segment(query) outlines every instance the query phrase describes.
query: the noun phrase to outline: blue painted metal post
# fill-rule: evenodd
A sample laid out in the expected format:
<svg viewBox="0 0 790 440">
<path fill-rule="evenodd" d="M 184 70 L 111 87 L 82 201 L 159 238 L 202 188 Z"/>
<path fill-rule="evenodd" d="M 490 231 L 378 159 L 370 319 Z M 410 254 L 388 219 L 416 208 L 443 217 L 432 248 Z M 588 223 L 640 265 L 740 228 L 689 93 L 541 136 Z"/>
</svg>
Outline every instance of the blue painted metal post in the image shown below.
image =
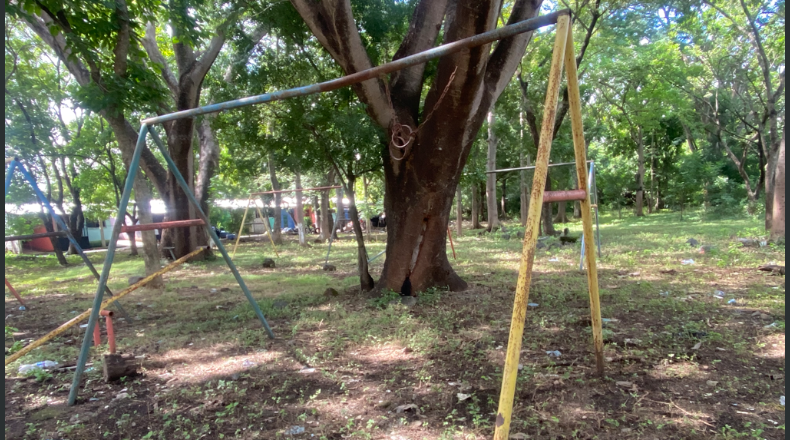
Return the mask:
<svg viewBox="0 0 790 440">
<path fill-rule="evenodd" d="M 152 138 L 162 154 L 170 170 L 196 210 L 199 216 L 205 223 L 209 234 L 231 270 L 234 276 L 268 334 L 271 339 L 275 337 L 264 316 L 258 304 L 254 299 L 250 291 L 214 230 L 210 226 L 210 220 L 203 211 L 186 182 L 169 155 L 165 146 L 154 129 L 151 127 L 150 132 Z"/>
<path fill-rule="evenodd" d="M 10 185 L 16 165 L 16 160 L 11 160 L 6 170 L 5 183 L 5 197 L 7 197 L 10 186 Z"/>
<path fill-rule="evenodd" d="M 116 250 L 118 240 L 124 221 L 116 221 L 113 227 L 105 261 L 89 319 L 87 329 L 95 328 L 99 314 L 103 296 Z M 146 135 L 149 129 L 147 125 L 142 124 L 135 149 L 130 164 L 122 196 L 119 205 L 117 219 L 123 219 L 126 211 L 131 194 L 134 180 L 138 171 L 141 155 L 144 148 Z M 87 360 L 92 338 L 92 331 L 86 330 L 76 367 L 75 373 L 68 400 L 68 406 L 74 406 L 76 399 L 81 377 Z"/>
<path fill-rule="evenodd" d="M 589 194 L 592 187 L 592 183 L 594 168 L 594 162 L 590 160 L 590 167 L 588 173 L 588 186 L 587 190 Z M 585 254 L 585 247 L 583 244 L 581 247 L 581 251 L 579 269 L 580 271 L 583 270 L 583 262 Z M 582 244 L 584 241 L 584 235 L 582 232 L 581 240 Z M 599 259 L 600 257 L 600 243 L 598 248 L 599 252 Z"/>
<path fill-rule="evenodd" d="M 68 239 L 82 259 L 85 264 L 89 269 L 97 280 L 100 278 L 98 273 L 93 265 L 88 258 L 81 247 L 71 233 L 68 227 L 62 219 L 57 215 L 49 202 L 39 188 L 36 182 L 30 173 L 26 169 L 22 163 L 15 161 L 16 166 L 30 185 L 39 200 L 45 207 L 61 229 L 65 232 Z M 130 316 L 123 308 L 120 303 L 116 303 L 119 310 L 123 313 L 127 320 L 130 320 Z M 108 296 L 112 296 L 112 292 L 107 288 Z"/>
</svg>

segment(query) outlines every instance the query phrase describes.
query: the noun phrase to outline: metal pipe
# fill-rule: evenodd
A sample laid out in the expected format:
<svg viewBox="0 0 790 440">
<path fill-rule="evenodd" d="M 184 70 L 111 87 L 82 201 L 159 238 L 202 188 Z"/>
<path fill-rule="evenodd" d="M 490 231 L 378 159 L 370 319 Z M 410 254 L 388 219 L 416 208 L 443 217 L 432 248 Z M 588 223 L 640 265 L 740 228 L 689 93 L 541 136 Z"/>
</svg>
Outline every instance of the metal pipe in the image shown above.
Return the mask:
<svg viewBox="0 0 790 440">
<path fill-rule="evenodd" d="M 123 225 L 121 229 L 122 233 L 130 232 L 145 231 L 160 229 L 164 229 L 199 226 L 205 226 L 206 222 L 201 219 L 193 219 L 189 220 L 172 221 L 134 225 Z"/>
<path fill-rule="evenodd" d="M 372 262 L 373 261 L 386 252 L 386 248 L 380 252 L 370 259 L 369 258 L 368 263 Z"/>
<path fill-rule="evenodd" d="M 231 258 L 235 258 L 236 251 L 239 244 L 246 218 L 249 208 L 251 199 L 253 194 L 249 194 L 247 202 L 245 209 L 240 227 L 233 249 Z M 257 203 L 256 206 L 257 208 Z"/>
<path fill-rule="evenodd" d="M 464 49 L 479 46 L 556 23 L 558 18 L 570 14 L 570 9 L 564 9 L 556 12 L 526 20 L 494 30 L 446 44 L 378 66 L 328 81 L 311 85 L 224 102 L 149 118 L 142 121 L 143 124 L 154 124 L 252 105 L 330 91 L 379 77 L 386 74 L 424 63 L 430 60 L 458 52 Z"/>
<path fill-rule="evenodd" d="M 16 160 L 7 158 L 5 163 L 9 166 L 6 170 L 5 183 L 5 197 L 7 197 L 13 175 L 16 165 Z"/>
<path fill-rule="evenodd" d="M 113 324 L 112 320 L 113 312 L 108 310 L 101 310 L 101 315 L 105 317 L 105 322 L 108 339 L 108 343 L 109 351 L 112 355 L 116 353 L 116 344 Z"/>
<path fill-rule="evenodd" d="M 81 247 L 71 233 L 68 227 L 60 216 L 56 215 L 51 205 L 39 188 L 36 182 L 21 162 L 15 161 L 16 166 L 30 185 L 39 200 L 46 208 L 52 217 L 73 246 L 85 264 L 89 269 L 95 278 L 99 281 L 100 277 L 97 271 Z M 131 320 L 131 318 L 123 308 L 120 303 L 116 303 L 118 308 L 124 315 L 126 319 Z M 105 285 L 104 287 L 109 297 L 113 295 L 110 289 Z"/>
<path fill-rule="evenodd" d="M 229 267 L 242 290 L 265 329 L 271 339 L 275 337 L 258 304 L 255 300 L 228 253 L 213 228 L 207 228 L 209 234 Z M 207 224 L 211 223 L 193 194 L 189 186 L 170 156 L 166 147 L 159 137 L 155 130 L 151 127 L 150 132 L 152 138 L 162 154 L 171 172 L 195 208 L 196 214 Z"/>
<path fill-rule="evenodd" d="M 545 191 L 543 199 L 543 203 L 559 202 L 566 201 L 578 201 L 586 199 L 587 195 L 587 191 L 583 189 L 575 189 L 573 190 Z"/>
<path fill-rule="evenodd" d="M 596 370 L 599 376 L 604 377 L 604 350 L 598 277 L 595 255 L 591 206 L 589 192 L 581 202 L 582 223 L 584 234 L 583 246 L 585 247 L 586 273 L 588 285 L 594 353 L 596 360 Z M 576 59 L 573 49 L 573 36 L 569 29 L 568 42 L 565 53 L 565 61 L 567 77 L 567 89 L 573 141 L 576 162 L 577 181 L 582 188 L 589 188 L 588 183 L 589 176 L 586 167 L 586 153 L 587 145 L 585 140 L 581 108 L 581 102 L 578 79 Z"/>
<path fill-rule="evenodd" d="M 101 307 L 103 294 L 105 290 L 116 251 L 119 236 L 123 225 L 123 221 L 132 191 L 133 183 L 138 171 L 142 152 L 145 147 L 145 138 L 149 128 L 145 123 L 140 129 L 135 149 L 130 162 L 126 180 L 118 208 L 117 220 L 113 226 L 111 237 L 102 271 L 88 322 L 88 328 L 95 326 Z M 89 336 L 86 332 L 78 359 L 73 380 L 68 399 L 68 405 L 72 406 L 75 404 L 80 381 L 89 352 Z"/>
<path fill-rule="evenodd" d="M 526 166 L 522 167 L 503 169 L 487 171 L 485 173 L 494 173 L 514 171 L 519 171 L 535 169 L 537 166 Z M 575 165 L 575 162 L 568 162 L 564 163 L 559 163 L 549 164 L 548 167 L 562 166 L 569 165 Z M 594 162 L 591 160 L 586 161 L 589 163 Z"/>
<path fill-rule="evenodd" d="M 13 236 L 9 236 L 5 237 L 5 242 L 11 241 L 24 240 L 30 240 L 39 238 L 58 237 L 63 237 L 67 235 L 65 231 L 55 231 L 53 232 L 49 232 L 32 234 Z"/>
<path fill-rule="evenodd" d="M 558 20 L 549 75 L 539 142 L 535 161 L 536 165 L 533 181 L 527 225 L 525 231 L 515 295 L 501 388 L 495 424 L 494 440 L 507 440 L 509 436 L 510 424 L 517 382 L 519 358 L 523 340 L 528 301 L 539 227 L 540 215 L 543 205 L 543 198 L 552 141 L 552 129 L 555 121 L 562 69 L 563 56 L 569 31 L 569 17 L 565 16 Z"/>
<path fill-rule="evenodd" d="M 300 190 L 294 189 L 289 189 L 272 191 L 254 192 L 250 193 L 250 195 L 261 195 L 281 193 L 289 192 L 304 191 L 317 191 L 335 189 L 342 188 L 339 186 L 326 186 L 324 187 L 302 188 L 298 189 Z"/>
<path fill-rule="evenodd" d="M 272 245 L 276 255 L 279 259 L 279 254 L 277 250 L 276 246 L 273 240 L 273 234 L 268 221 L 268 216 L 264 217 L 263 213 L 261 212 L 260 208 L 258 208 L 256 203 L 256 209 L 259 215 L 263 221 L 264 226 L 270 239 L 270 241 Z"/>
<path fill-rule="evenodd" d="M 7 279 L 6 277 L 5 280 L 5 284 L 18 301 L 26 308 L 28 307 L 22 299 L 20 295 L 18 293 L 13 287 Z"/>
<path fill-rule="evenodd" d="M 83 320 L 91 314 L 93 309 L 88 309 L 37 340 L 29 344 L 17 352 L 11 355 L 4 360 L 6 366 L 33 350 L 43 345 L 50 340 L 60 335 Z M 115 297 L 104 300 L 100 306 L 100 310 L 104 310 L 108 306 L 119 299 L 150 283 L 155 277 L 160 276 L 174 269 L 205 249 L 201 248 L 175 261 L 159 271 L 146 277 L 142 280 L 127 288 L 118 293 Z"/>
</svg>

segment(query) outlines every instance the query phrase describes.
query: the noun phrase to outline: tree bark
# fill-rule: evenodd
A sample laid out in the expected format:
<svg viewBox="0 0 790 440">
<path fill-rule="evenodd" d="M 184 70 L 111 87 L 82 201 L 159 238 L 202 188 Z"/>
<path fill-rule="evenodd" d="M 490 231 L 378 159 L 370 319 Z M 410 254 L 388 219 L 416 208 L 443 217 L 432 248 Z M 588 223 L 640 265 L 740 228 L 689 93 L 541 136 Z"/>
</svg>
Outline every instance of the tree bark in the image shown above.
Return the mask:
<svg viewBox="0 0 790 440">
<path fill-rule="evenodd" d="M 355 200 L 354 187 L 355 179 L 349 177 L 346 189 L 347 196 L 349 200 L 349 211 L 357 243 L 358 251 L 358 269 L 360 280 L 361 291 L 366 292 L 372 290 L 375 286 L 374 281 L 369 272 L 368 263 L 368 257 L 364 241 L 364 237 L 360 222 Z"/>
<path fill-rule="evenodd" d="M 119 118 L 106 118 L 115 135 L 121 151 L 121 159 L 128 173 L 134 149 L 138 136 L 125 119 Z M 150 202 L 151 194 L 142 171 L 138 168 L 138 174 L 134 180 L 133 187 L 135 195 L 136 206 L 140 207 L 140 220 L 147 223 L 152 223 L 150 212 Z M 147 276 L 157 272 L 161 268 L 160 257 L 157 247 L 155 231 L 142 231 L 145 272 Z M 149 286 L 153 288 L 158 288 L 164 285 L 162 277 L 158 276 Z M 136 251 L 136 241 L 131 239 L 132 251 Z M 164 244 L 164 230 L 161 237 Z M 115 221 L 124 221 L 123 217 Z"/>
<path fill-rule="evenodd" d="M 330 211 L 329 190 L 323 190 L 320 194 L 320 234 L 319 239 L 324 242 L 330 239 L 333 227 L 333 223 Z M 334 171 L 333 169 L 328 172 L 325 184 L 328 186 L 332 185 L 334 180 Z"/>
<path fill-rule="evenodd" d="M 208 202 L 210 195 L 210 182 L 219 164 L 220 147 L 212 128 L 211 127 L 211 121 L 214 115 L 204 115 L 196 127 L 200 149 L 198 170 L 195 196 L 199 203 L 201 208 L 206 215 L 209 216 L 211 207 Z M 200 228 L 196 228 L 197 234 L 197 243 L 200 247 L 208 245 L 210 241 L 207 228 L 211 226 L 210 225 Z M 212 255 L 211 245 L 203 253 L 205 258 Z"/>
<path fill-rule="evenodd" d="M 480 205 L 479 188 L 477 183 L 473 183 L 471 187 L 471 218 L 472 224 L 471 229 L 481 229 L 480 218 Z"/>
<path fill-rule="evenodd" d="M 72 184 L 72 179 L 77 177 L 76 170 L 71 160 L 67 167 L 65 157 L 61 156 L 59 160 L 62 171 L 62 177 L 71 196 L 73 205 L 71 211 L 68 216 L 68 228 L 73 237 L 78 240 L 82 235 L 84 227 L 84 215 L 80 195 L 81 191 L 80 188 Z M 77 251 L 73 243 L 70 242 L 67 254 L 72 255 L 76 255 Z"/>
<path fill-rule="evenodd" d="M 282 197 L 281 193 L 277 192 L 274 195 L 275 204 L 274 211 L 274 227 L 272 228 L 273 240 L 276 245 L 282 245 L 281 204 Z M 273 154 L 270 152 L 268 155 L 268 167 L 273 190 L 277 191 L 281 190 L 281 186 L 277 177 Z"/>
<path fill-rule="evenodd" d="M 638 154 L 638 162 L 637 185 L 635 208 L 635 214 L 640 217 L 644 215 L 643 204 L 644 206 L 644 182 L 645 166 L 644 147 L 642 127 L 638 126 L 637 150 Z"/>
<path fill-rule="evenodd" d="M 494 232 L 499 226 L 499 221 L 497 213 L 496 180 L 496 173 L 488 173 L 486 176 L 486 196 L 487 218 L 487 232 Z M 494 132 L 495 116 L 494 111 L 490 110 L 487 115 L 488 130 L 487 147 L 487 152 L 486 171 L 492 171 L 496 169 L 496 162 L 497 140 L 496 136 Z"/>
<path fill-rule="evenodd" d="M 458 185 L 456 193 L 456 236 L 461 237 L 463 230 L 462 224 L 463 220 L 462 190 L 460 185 Z"/>
<path fill-rule="evenodd" d="M 466 284 L 450 266 L 446 253 L 446 231 L 455 191 L 471 148 L 489 110 L 510 81 L 532 34 L 526 33 L 496 43 L 468 49 L 439 59 L 436 74 L 420 114 L 425 64 L 406 69 L 392 75 L 389 91 L 380 79 L 367 81 L 352 87 L 373 120 L 390 134 L 402 125 L 408 125 L 416 134 L 400 150 L 391 145 L 383 151 L 385 194 L 384 204 L 388 223 L 387 255 L 377 288 L 401 291 L 408 280 L 413 292 L 444 286 L 454 290 L 466 289 Z M 416 6 L 407 34 L 393 58 L 399 59 L 433 47 L 441 29 L 444 42 L 457 41 L 495 28 L 500 10 L 500 2 L 492 0 L 484 1 L 460 0 L 456 2 L 421 0 Z M 346 73 L 357 72 L 372 66 L 353 16 L 349 0 L 328 0 L 324 2 L 292 0 L 293 4 L 312 32 Z M 518 0 L 513 6 L 508 23 L 512 24 L 535 16 L 543 2 Z M 399 124 L 391 124 L 396 117 Z"/>
<path fill-rule="evenodd" d="M 366 176 L 363 176 L 363 182 L 365 201 L 365 216 L 364 216 L 366 228 L 365 229 L 368 241 L 371 242 L 372 226 L 370 223 L 370 215 L 369 202 L 370 198 L 369 189 L 369 182 Z"/>
<path fill-rule="evenodd" d="M 557 223 L 563 223 L 561 224 L 567 223 L 567 212 L 566 214 L 567 202 L 565 201 L 561 201 L 557 203 L 558 207 L 558 211 L 556 217 L 554 218 L 554 222 Z"/>
<path fill-rule="evenodd" d="M 345 213 L 343 203 L 343 189 L 339 187 L 336 191 L 336 219 L 334 224 L 333 233 L 336 240 L 338 237 L 337 231 L 342 232 L 346 225 L 345 218 Z"/>
<path fill-rule="evenodd" d="M 774 173 L 773 202 L 772 209 L 771 240 L 778 241 L 783 241 L 785 238 L 785 134 L 783 130 L 782 136 L 776 156 L 776 168 Z"/>
</svg>

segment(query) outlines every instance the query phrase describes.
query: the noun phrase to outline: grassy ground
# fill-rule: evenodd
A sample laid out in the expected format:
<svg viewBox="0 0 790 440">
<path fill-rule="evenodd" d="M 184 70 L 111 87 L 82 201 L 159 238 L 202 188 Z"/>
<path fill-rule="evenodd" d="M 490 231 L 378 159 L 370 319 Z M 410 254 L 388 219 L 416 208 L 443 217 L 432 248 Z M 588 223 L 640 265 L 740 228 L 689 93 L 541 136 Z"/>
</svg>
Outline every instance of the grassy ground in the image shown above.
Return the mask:
<svg viewBox="0 0 790 440">
<path fill-rule="evenodd" d="M 330 439 L 483 439 L 492 435 L 521 247 L 519 240 L 467 230 L 456 241 L 456 269 L 471 286 L 467 293 L 423 292 L 414 308 L 392 302 L 393 296 L 372 300 L 358 293 L 355 271 L 355 246 L 350 235 L 333 244 L 330 260 L 337 272 L 321 271 L 326 245 L 304 249 L 291 242 L 281 247 L 275 270 L 260 267 L 263 257 L 273 257 L 269 243 L 242 244 L 235 260 L 278 338 L 269 340 L 222 260 L 188 264 L 166 276 L 165 291 L 140 291 L 122 301 L 133 322 L 115 321 L 119 350 L 143 357 L 144 375 L 109 384 L 102 382 L 99 354 L 107 350 L 106 344 L 93 353 L 94 368 L 85 375 L 77 407 L 64 405 L 73 375 L 66 373 L 42 374 L 24 380 L 16 377 L 19 364 L 49 359 L 65 364 L 74 363 L 82 336 L 77 329 L 6 367 L 6 438 L 131 439 L 299 438 Z M 594 376 L 586 276 L 578 271 L 579 245 L 538 250 L 529 302 L 538 303 L 528 311 L 511 433 L 533 438 L 785 438 L 784 406 L 785 279 L 756 270 L 763 263 L 784 264 L 784 247 L 743 247 L 730 236 L 753 237 L 762 234 L 758 220 L 704 221 L 697 217 L 662 214 L 640 219 L 601 218 L 603 252 L 599 272 L 607 363 L 606 378 Z M 6 347 L 36 338 L 89 307 L 96 283 L 73 256 L 69 268 L 59 268 L 53 258 L 6 257 L 6 276 L 33 307 L 23 312 L 7 293 L 5 325 L 17 328 L 6 339 Z M 141 275 L 142 260 L 119 254 L 109 285 L 116 291 L 126 286 L 128 276 Z M 704 254 L 684 242 L 692 237 L 715 248 Z M 383 234 L 368 246 L 370 256 L 384 249 Z M 371 265 L 375 275 L 383 263 L 382 256 Z M 569 224 L 572 234 L 580 234 L 580 223 Z M 329 286 L 340 291 L 338 296 L 323 294 Z M 304 434 L 288 434 L 293 427 L 304 427 Z M 560 358 L 547 357 L 548 350 L 560 350 Z M 722 300 L 713 296 L 717 289 L 725 293 Z M 694 259 L 694 265 L 681 265 L 683 259 Z M 102 254 L 90 256 L 99 265 Z"/>
</svg>

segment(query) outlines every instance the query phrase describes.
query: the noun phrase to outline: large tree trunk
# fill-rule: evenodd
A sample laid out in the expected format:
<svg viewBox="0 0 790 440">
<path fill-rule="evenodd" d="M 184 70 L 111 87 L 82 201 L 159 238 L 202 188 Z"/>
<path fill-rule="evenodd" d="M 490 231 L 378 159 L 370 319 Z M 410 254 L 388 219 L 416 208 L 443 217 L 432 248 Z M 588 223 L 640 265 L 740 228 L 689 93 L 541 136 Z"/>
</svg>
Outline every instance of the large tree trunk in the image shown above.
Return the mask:
<svg viewBox="0 0 790 440">
<path fill-rule="evenodd" d="M 453 290 L 465 289 L 466 284 L 452 269 L 446 255 L 446 231 L 456 187 L 472 146 L 489 110 L 510 81 L 531 37 L 530 32 L 495 43 L 468 49 L 440 58 L 425 103 L 421 107 L 425 63 L 392 74 L 388 89 L 379 78 L 351 86 L 366 107 L 366 111 L 379 126 L 388 130 L 387 139 L 407 139 L 404 144 L 388 145 L 383 152 L 385 183 L 385 208 L 388 228 L 386 258 L 377 288 L 404 292 L 409 284 L 414 293 L 433 287 L 446 286 Z M 451 42 L 495 29 L 501 2 L 460 0 L 456 2 L 423 0 L 416 4 L 409 31 L 393 57 L 398 59 L 426 50 L 434 45 L 441 29 L 443 42 Z M 291 0 L 294 6 L 318 40 L 347 74 L 372 67 L 360 35 L 348 0 L 330 0 L 322 2 Z M 535 16 L 543 2 L 520 0 L 513 4 L 508 23 L 512 24 Z M 398 127 L 409 125 L 415 135 L 402 137 Z"/>
<path fill-rule="evenodd" d="M 374 281 L 369 272 L 368 265 L 368 257 L 365 246 L 363 233 L 359 219 L 355 198 L 355 194 L 353 190 L 355 179 L 349 179 L 348 184 L 346 188 L 347 196 L 349 200 L 349 213 L 352 222 L 358 249 L 358 269 L 360 280 L 361 291 L 366 292 L 374 289 Z"/>
<path fill-rule="evenodd" d="M 782 136 L 776 156 L 776 168 L 774 173 L 773 200 L 772 209 L 771 240 L 784 240 L 785 236 L 785 140 L 783 131 Z"/>
<path fill-rule="evenodd" d="M 130 256 L 138 256 L 139 254 L 136 238 L 136 232 L 127 232 L 126 235 L 130 243 Z M 137 219 L 136 215 L 137 205 L 135 204 L 132 209 L 132 213 L 130 215 L 127 211 L 126 215 L 129 219 L 131 225 L 134 225 L 136 223 Z"/>
<path fill-rule="evenodd" d="M 520 216 L 521 226 L 525 227 L 527 222 L 530 192 L 529 183 L 526 175 L 527 171 L 523 169 L 520 173 Z M 520 166 L 525 167 L 530 166 L 530 159 L 528 154 L 526 160 L 522 151 L 520 154 Z"/>
<path fill-rule="evenodd" d="M 138 135 L 127 121 L 121 117 L 119 118 L 106 118 L 120 147 L 122 161 L 128 173 L 131 160 Z M 150 206 L 151 194 L 142 171 L 138 168 L 138 174 L 134 180 L 133 188 L 135 195 L 136 206 L 140 207 L 140 220 L 146 223 L 151 223 Z M 143 231 L 141 234 L 143 238 L 143 250 L 146 276 L 158 272 L 161 267 L 159 254 L 156 241 L 155 231 Z M 161 276 L 155 278 L 150 285 L 153 289 L 164 285 Z M 136 240 L 132 240 L 133 249 L 136 249 Z M 164 231 L 162 232 L 162 242 L 164 247 Z M 125 221 L 122 216 L 115 221 Z M 146 171 L 147 174 L 154 171 Z"/>
<path fill-rule="evenodd" d="M 282 245 L 282 240 L 281 205 L 282 195 L 279 191 L 274 194 L 275 205 L 274 210 L 274 226 L 272 230 L 273 236 L 273 240 L 276 245 Z M 281 190 L 281 186 L 277 177 L 273 154 L 269 152 L 268 159 L 268 167 L 273 190 L 277 191 Z"/>
<path fill-rule="evenodd" d="M 644 216 L 644 212 L 643 208 L 644 202 L 644 181 L 645 167 L 644 146 L 642 128 L 641 126 L 638 127 L 637 142 L 638 162 L 637 185 L 635 211 L 636 216 Z"/>
<path fill-rule="evenodd" d="M 503 177 L 502 182 L 502 191 L 500 199 L 501 210 L 501 214 L 503 218 L 503 219 L 507 219 L 506 204 L 506 193 L 507 189 L 506 185 L 507 179 Z"/>
<path fill-rule="evenodd" d="M 488 173 L 486 176 L 486 196 L 487 218 L 487 231 L 492 232 L 499 227 L 499 221 L 497 213 L 496 180 L 496 173 Z M 496 169 L 496 162 L 497 140 L 496 136 L 494 132 L 495 116 L 494 111 L 492 110 L 487 113 L 488 132 L 487 145 L 487 152 L 486 171 L 492 171 Z"/>
<path fill-rule="evenodd" d="M 320 235 L 319 237 L 322 242 L 329 240 L 331 236 L 333 228 L 333 223 L 330 211 L 330 203 L 329 190 L 323 190 L 320 194 Z M 327 175 L 325 186 L 329 186 L 333 184 L 334 178 L 334 171 L 332 168 Z"/>
<path fill-rule="evenodd" d="M 477 183 L 473 183 L 471 187 L 471 218 L 472 224 L 471 229 L 480 229 L 481 225 L 479 220 L 480 218 L 480 205 L 479 188 Z"/>
<path fill-rule="evenodd" d="M 59 247 L 58 241 L 58 237 L 50 237 L 50 243 L 52 244 L 58 263 L 62 266 L 67 266 L 68 263 L 63 252 Z M 50 214 L 45 214 L 42 205 L 42 211 L 38 215 L 44 226 L 47 232 L 55 232 L 56 230 L 53 224 L 53 220 Z"/>
<path fill-rule="evenodd" d="M 296 226 L 298 230 L 299 244 L 302 246 L 307 246 L 306 239 L 304 232 L 304 214 L 302 202 L 302 192 L 300 189 L 302 188 L 301 181 L 301 176 L 298 170 L 295 174 L 296 199 L 295 216 Z"/>
<path fill-rule="evenodd" d="M 219 158 L 220 148 L 215 135 L 211 126 L 211 121 L 214 115 L 204 115 L 196 127 L 200 149 L 199 161 L 195 194 L 201 208 L 207 217 L 210 215 L 210 206 L 208 203 L 210 196 L 210 182 L 219 164 Z M 204 228 L 196 228 L 197 232 L 197 246 L 205 246 L 209 244 L 210 240 L 207 229 L 210 225 Z M 203 252 L 205 258 L 211 256 L 211 246 L 208 246 L 207 250 Z"/>
<path fill-rule="evenodd" d="M 462 193 L 461 185 L 457 186 L 456 199 L 456 236 L 459 237 L 462 235 L 463 230 L 462 226 L 463 216 Z"/>
<path fill-rule="evenodd" d="M 371 242 L 372 226 L 370 223 L 370 215 L 369 202 L 370 198 L 369 189 L 369 182 L 367 177 L 363 176 L 363 184 L 365 200 L 365 214 L 364 218 L 366 227 L 365 229 L 368 241 Z"/>
</svg>

